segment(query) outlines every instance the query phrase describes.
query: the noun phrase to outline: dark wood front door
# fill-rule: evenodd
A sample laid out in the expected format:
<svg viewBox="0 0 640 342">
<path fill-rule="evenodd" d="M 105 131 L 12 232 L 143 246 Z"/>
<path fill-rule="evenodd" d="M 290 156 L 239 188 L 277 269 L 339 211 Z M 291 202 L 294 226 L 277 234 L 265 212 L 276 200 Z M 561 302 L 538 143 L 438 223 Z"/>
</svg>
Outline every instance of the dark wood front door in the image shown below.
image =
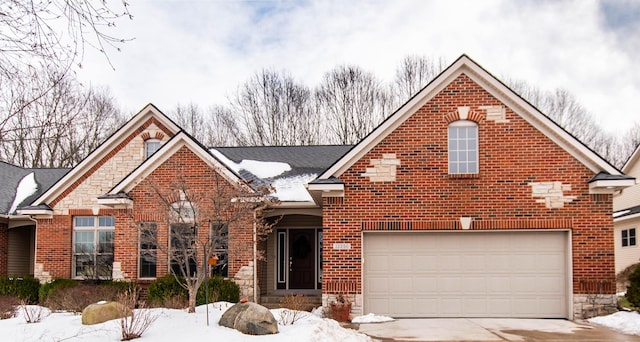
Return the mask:
<svg viewBox="0 0 640 342">
<path fill-rule="evenodd" d="M 289 232 L 289 289 L 315 289 L 315 229 L 291 229 Z"/>
</svg>

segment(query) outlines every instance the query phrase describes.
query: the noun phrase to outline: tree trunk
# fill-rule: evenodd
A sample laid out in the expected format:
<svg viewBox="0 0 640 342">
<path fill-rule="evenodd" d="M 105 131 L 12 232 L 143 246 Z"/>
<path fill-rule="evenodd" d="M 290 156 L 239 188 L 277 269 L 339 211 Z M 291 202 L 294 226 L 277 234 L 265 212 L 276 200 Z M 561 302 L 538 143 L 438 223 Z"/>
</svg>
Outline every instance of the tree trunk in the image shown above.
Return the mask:
<svg viewBox="0 0 640 342">
<path fill-rule="evenodd" d="M 195 313 L 196 299 L 197 291 L 193 288 L 189 288 L 188 292 L 189 296 L 189 301 L 188 299 L 189 305 L 188 312 L 191 313 Z"/>
</svg>

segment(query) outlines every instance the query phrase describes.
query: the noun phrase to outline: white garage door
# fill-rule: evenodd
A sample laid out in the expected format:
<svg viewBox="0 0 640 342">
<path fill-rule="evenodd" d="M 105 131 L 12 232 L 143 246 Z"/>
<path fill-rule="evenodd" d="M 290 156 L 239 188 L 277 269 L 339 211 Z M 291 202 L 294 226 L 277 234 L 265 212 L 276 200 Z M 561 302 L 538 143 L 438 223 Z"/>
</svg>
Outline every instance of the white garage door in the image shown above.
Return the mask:
<svg viewBox="0 0 640 342">
<path fill-rule="evenodd" d="M 568 318 L 567 301 L 567 232 L 530 232 L 476 232 L 364 233 L 364 313 L 386 314 L 395 317 L 515 317 L 538 318 Z"/>
</svg>

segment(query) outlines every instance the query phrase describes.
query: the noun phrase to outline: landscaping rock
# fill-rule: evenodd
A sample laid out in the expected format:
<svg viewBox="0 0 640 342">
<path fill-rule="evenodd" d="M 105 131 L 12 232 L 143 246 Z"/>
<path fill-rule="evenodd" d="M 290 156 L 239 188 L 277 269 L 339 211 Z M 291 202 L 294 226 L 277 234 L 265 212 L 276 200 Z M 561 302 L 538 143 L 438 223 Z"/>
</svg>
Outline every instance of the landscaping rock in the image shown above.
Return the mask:
<svg viewBox="0 0 640 342">
<path fill-rule="evenodd" d="M 220 318 L 219 325 L 235 329 L 245 334 L 256 335 L 265 335 L 278 333 L 277 322 L 270 310 L 263 306 L 252 302 L 248 302 L 246 303 L 240 303 L 236 304 L 227 310 Z"/>
<path fill-rule="evenodd" d="M 133 315 L 130 309 L 117 302 L 112 302 L 100 301 L 102 302 L 95 303 L 88 306 L 82 311 L 82 325 L 91 325 L 105 322 L 111 320 Z"/>
</svg>

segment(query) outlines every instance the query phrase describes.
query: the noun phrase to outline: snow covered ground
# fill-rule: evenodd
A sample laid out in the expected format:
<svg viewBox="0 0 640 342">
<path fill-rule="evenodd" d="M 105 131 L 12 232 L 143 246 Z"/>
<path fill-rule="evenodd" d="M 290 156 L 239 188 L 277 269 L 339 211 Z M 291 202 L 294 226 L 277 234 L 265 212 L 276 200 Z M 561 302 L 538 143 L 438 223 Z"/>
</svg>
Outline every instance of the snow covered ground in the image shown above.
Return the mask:
<svg viewBox="0 0 640 342">
<path fill-rule="evenodd" d="M 301 318 L 292 325 L 279 325 L 279 334 L 260 336 L 245 335 L 233 329 L 221 327 L 217 324 L 221 316 L 232 304 L 224 302 L 209 304 L 209 326 L 206 325 L 206 306 L 198 306 L 195 314 L 189 314 L 185 310 L 163 309 L 150 309 L 157 319 L 138 341 L 214 340 L 235 342 L 244 341 L 334 341 L 347 342 L 372 341 L 369 337 L 353 330 L 341 327 L 335 320 L 321 318 L 311 313 L 301 313 Z M 119 319 L 91 326 L 81 325 L 81 316 L 70 313 L 51 313 L 39 323 L 25 323 L 24 312 L 20 309 L 16 318 L 0 320 L 0 341 L 41 341 L 45 342 L 62 341 L 120 341 Z M 640 335 L 640 314 L 633 312 L 618 312 L 611 315 L 592 318 L 588 322 L 609 327 L 627 334 Z M 383 316 L 370 314 L 364 316 L 354 317 L 354 322 L 363 323 L 385 322 L 393 319 Z M 271 310 L 277 321 L 280 317 L 281 309 Z M 49 313 L 45 307 L 41 309 Z"/>
<path fill-rule="evenodd" d="M 591 318 L 588 322 L 608 327 L 626 334 L 640 335 L 640 315 L 636 312 L 619 311 L 610 315 Z"/>
<path fill-rule="evenodd" d="M 354 341 L 372 341 L 369 337 L 350 329 L 343 328 L 334 320 L 321 318 L 310 313 L 304 313 L 302 318 L 291 325 L 278 325 L 279 333 L 274 335 L 258 336 L 245 335 L 235 330 L 219 326 L 218 322 L 222 314 L 232 304 L 224 302 L 209 304 L 209 326 L 206 325 L 206 306 L 198 306 L 195 314 L 189 314 L 185 310 L 163 309 L 151 309 L 157 319 L 138 341 L 204 341 L 209 340 L 234 342 L 241 341 L 337 341 L 345 342 Z M 28 324 L 23 317 L 24 313 L 21 309 L 17 317 L 0 321 L 0 341 L 41 341 L 45 342 L 62 341 L 120 341 L 120 320 L 115 320 L 91 326 L 85 326 L 81 324 L 81 316 L 70 313 L 52 313 L 40 322 Z M 278 321 L 282 309 L 271 310 Z"/>
</svg>

